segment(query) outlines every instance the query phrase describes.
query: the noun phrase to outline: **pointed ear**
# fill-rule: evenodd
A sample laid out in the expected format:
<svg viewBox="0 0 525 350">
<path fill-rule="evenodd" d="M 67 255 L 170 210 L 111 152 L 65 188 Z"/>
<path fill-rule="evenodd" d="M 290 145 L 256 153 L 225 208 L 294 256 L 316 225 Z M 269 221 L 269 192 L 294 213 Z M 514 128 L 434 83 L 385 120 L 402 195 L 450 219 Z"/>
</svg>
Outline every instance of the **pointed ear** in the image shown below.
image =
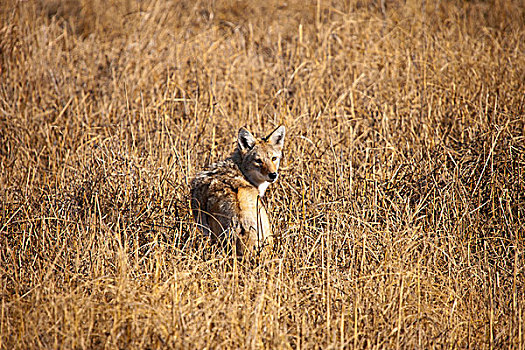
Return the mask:
<svg viewBox="0 0 525 350">
<path fill-rule="evenodd" d="M 284 143 L 285 133 L 285 127 L 283 126 L 279 126 L 278 128 L 274 130 L 271 134 L 266 137 L 265 140 L 275 147 L 282 148 Z"/>
<path fill-rule="evenodd" d="M 239 131 L 238 138 L 238 146 L 240 150 L 248 150 L 252 148 L 255 144 L 256 140 L 254 137 L 246 128 L 242 127 Z"/>
</svg>

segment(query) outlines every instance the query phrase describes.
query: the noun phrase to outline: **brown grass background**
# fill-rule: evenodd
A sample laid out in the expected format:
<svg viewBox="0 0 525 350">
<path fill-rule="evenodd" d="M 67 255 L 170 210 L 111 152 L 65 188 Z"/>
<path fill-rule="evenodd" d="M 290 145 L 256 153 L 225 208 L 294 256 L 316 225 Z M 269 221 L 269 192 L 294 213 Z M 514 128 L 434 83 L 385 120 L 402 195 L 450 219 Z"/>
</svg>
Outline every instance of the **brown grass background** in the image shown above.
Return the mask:
<svg viewBox="0 0 525 350">
<path fill-rule="evenodd" d="M 325 1 L 202 1 L 68 0 L 60 1 L 3 1 L 0 5 L 0 349 L 293 348 L 418 348 L 525 349 L 525 222 L 525 7 L 523 1 Z M 287 139 L 280 180 L 266 192 L 275 231 L 281 236 L 272 257 L 263 261 L 238 261 L 212 247 L 196 233 L 188 208 L 189 180 L 208 163 L 222 159 L 232 151 L 239 126 L 245 125 L 260 135 L 280 124 L 287 126 Z"/>
</svg>

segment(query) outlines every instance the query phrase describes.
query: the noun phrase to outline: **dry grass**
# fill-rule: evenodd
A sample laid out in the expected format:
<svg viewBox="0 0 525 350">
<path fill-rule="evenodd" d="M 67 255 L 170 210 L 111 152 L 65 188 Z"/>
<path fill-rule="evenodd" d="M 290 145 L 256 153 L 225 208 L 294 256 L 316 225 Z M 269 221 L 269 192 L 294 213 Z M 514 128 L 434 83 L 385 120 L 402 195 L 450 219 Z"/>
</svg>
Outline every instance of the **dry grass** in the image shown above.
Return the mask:
<svg viewBox="0 0 525 350">
<path fill-rule="evenodd" d="M 6 0 L 0 4 L 0 308 L 0 349 L 58 348 L 378 348 L 525 348 L 525 12 L 522 1 L 400 1 L 265 1 L 263 6 L 256 1 L 22 1 Z M 237 129 L 243 125 L 262 133 L 281 123 L 287 126 L 288 136 L 280 181 L 267 191 L 275 230 L 282 236 L 271 260 L 245 263 L 213 249 L 197 235 L 188 210 L 188 180 L 205 165 L 230 154 Z"/>
</svg>

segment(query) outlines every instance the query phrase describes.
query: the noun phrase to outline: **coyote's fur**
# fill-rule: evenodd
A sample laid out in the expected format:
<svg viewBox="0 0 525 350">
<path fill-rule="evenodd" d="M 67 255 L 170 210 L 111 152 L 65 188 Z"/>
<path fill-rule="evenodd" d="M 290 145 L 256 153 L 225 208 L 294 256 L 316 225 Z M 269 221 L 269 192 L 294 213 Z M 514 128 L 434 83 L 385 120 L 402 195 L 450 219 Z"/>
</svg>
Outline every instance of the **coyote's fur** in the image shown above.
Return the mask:
<svg viewBox="0 0 525 350">
<path fill-rule="evenodd" d="M 280 126 L 266 137 L 258 140 L 245 127 L 239 130 L 236 149 L 230 158 L 212 165 L 206 170 L 196 175 L 191 184 L 191 205 L 194 218 L 202 232 L 214 240 L 225 244 L 236 250 L 238 255 L 243 255 L 247 252 L 253 253 L 273 244 L 272 232 L 267 212 L 261 198 L 268 186 L 276 180 L 278 176 L 277 172 L 282 154 L 285 132 L 285 126 Z"/>
</svg>

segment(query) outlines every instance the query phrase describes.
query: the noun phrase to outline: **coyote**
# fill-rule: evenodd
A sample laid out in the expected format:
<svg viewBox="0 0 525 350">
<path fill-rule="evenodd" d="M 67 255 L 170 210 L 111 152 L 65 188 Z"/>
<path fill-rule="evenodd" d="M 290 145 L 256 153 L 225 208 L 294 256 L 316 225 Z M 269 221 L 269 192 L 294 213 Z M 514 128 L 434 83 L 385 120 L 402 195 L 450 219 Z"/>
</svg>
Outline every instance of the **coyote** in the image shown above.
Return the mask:
<svg viewBox="0 0 525 350">
<path fill-rule="evenodd" d="M 236 149 L 230 158 L 212 165 L 206 170 L 196 175 L 191 184 L 191 206 L 194 218 L 202 232 L 215 242 L 219 242 L 230 247 L 240 256 L 250 253 L 258 252 L 274 244 L 268 215 L 261 199 L 269 185 L 277 180 L 279 163 L 282 156 L 282 151 L 285 135 L 285 126 L 280 126 L 267 136 L 261 139 L 257 139 L 244 127 L 239 130 Z"/>
</svg>

